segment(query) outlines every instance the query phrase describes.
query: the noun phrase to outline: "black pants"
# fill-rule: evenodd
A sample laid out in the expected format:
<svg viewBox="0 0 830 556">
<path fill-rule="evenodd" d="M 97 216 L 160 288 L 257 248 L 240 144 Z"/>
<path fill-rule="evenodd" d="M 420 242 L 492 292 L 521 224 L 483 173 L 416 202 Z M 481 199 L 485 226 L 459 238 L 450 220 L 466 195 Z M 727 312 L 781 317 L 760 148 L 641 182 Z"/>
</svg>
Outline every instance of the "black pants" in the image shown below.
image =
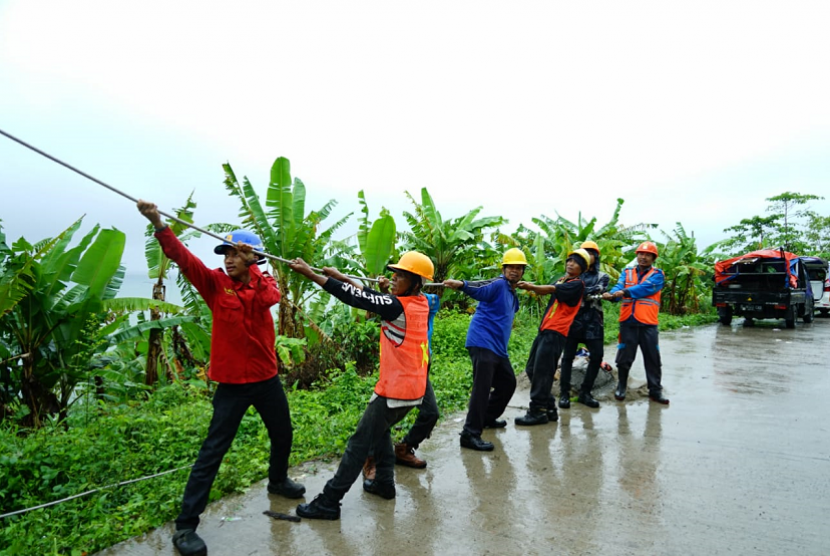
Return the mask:
<svg viewBox="0 0 830 556">
<path fill-rule="evenodd" d="M 534 413 L 544 412 L 549 408 L 555 408 L 555 398 L 550 394 L 558 361 L 564 347 L 565 339 L 560 333 L 550 330 L 541 330 L 534 341 L 526 368 L 526 372 L 531 381 L 530 402 L 530 411 Z"/>
<path fill-rule="evenodd" d="M 662 392 L 661 381 L 661 361 L 659 347 L 657 326 L 633 326 L 621 324 L 620 328 L 618 350 L 616 360 L 618 372 L 626 377 L 636 357 L 638 346 L 643 353 L 646 376 L 650 395 L 657 395 Z"/>
<path fill-rule="evenodd" d="M 562 360 L 560 374 L 560 396 L 566 395 L 570 396 L 571 374 L 573 362 L 579 343 L 583 343 L 589 351 L 589 359 L 585 377 L 580 389 L 581 393 L 590 394 L 597 376 L 604 354 L 603 339 L 587 339 L 568 336 L 565 341 L 564 348 L 562 354 Z"/>
<path fill-rule="evenodd" d="M 199 523 L 199 517 L 207 505 L 211 488 L 223 458 L 229 449 L 248 408 L 253 405 L 266 426 L 271 443 L 269 477 L 270 482 L 277 483 L 285 479 L 287 475 L 289 457 L 293 439 L 293 432 L 288 404 L 280 379 L 276 376 L 264 381 L 245 384 L 219 384 L 213 399 L 213 414 L 208 432 L 189 477 L 184 494 L 181 513 L 176 520 L 176 529 L 195 529 Z"/>
<path fill-rule="evenodd" d="M 324 495 L 331 500 L 341 500 L 361 473 L 365 460 L 373 449 L 376 462 L 376 480 L 380 483 L 394 483 L 394 470 L 395 460 L 390 431 L 393 426 L 404 419 L 413 406 L 392 408 L 388 407 L 386 398 L 378 396 L 368 404 L 354 433 L 349 439 L 343 456 L 334 477 L 327 482 L 324 488 Z"/>
<path fill-rule="evenodd" d="M 429 379 L 427 379 L 426 390 L 421 405 L 417 406 L 419 412 L 415 422 L 403 439 L 403 442 L 412 448 L 417 449 L 421 442 L 428 438 L 433 430 L 438 420 L 440 415 L 434 390 Z"/>
<path fill-rule="evenodd" d="M 475 436 L 480 435 L 485 424 L 494 421 L 504 412 L 516 388 L 516 376 L 508 358 L 499 356 L 489 349 L 476 347 L 468 347 L 473 367 L 473 384 L 466 421 L 463 430 Z"/>
</svg>

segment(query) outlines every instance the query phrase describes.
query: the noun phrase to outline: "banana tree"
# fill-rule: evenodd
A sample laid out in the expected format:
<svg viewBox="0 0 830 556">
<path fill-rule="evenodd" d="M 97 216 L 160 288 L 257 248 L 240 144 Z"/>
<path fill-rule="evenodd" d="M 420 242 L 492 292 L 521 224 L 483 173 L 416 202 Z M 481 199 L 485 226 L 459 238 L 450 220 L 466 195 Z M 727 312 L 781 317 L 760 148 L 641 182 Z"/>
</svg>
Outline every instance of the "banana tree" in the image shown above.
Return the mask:
<svg viewBox="0 0 830 556">
<path fill-rule="evenodd" d="M 588 239 L 597 243 L 600 249 L 600 269 L 614 279 L 618 278 L 621 270 L 631 257 L 630 251 L 638 243 L 648 238 L 646 231 L 655 228 L 656 224 L 642 223 L 631 226 L 625 226 L 620 223 L 620 213 L 624 200 L 620 198 L 609 221 L 597 228 L 597 218 L 585 219 L 580 212 L 576 223 L 558 215 L 555 219 L 545 216 L 531 219 L 541 231 L 537 232 L 521 226 L 517 232 L 523 244 L 534 246 L 533 254 L 537 259 L 543 252 L 554 264 L 545 266 L 539 265 L 544 271 L 544 280 L 551 280 L 563 273 L 567 255 Z"/>
<path fill-rule="evenodd" d="M 711 293 L 711 281 L 704 278 L 712 273 L 715 260 L 714 250 L 720 246 L 716 243 L 698 252 L 694 236 L 687 233 L 679 221 L 672 234 L 664 234 L 667 239 L 666 244 L 658 244 L 660 255 L 656 263 L 665 273 L 665 284 L 662 294 L 662 306 L 671 314 L 679 315 L 699 311 L 699 301 Z"/>
<path fill-rule="evenodd" d="M 245 176 L 240 184 L 229 164 L 224 164 L 225 186 L 228 192 L 239 200 L 241 206 L 239 214 L 243 226 L 257 233 L 263 241 L 266 251 L 283 259 L 302 258 L 315 266 L 324 263 L 326 247 L 335 231 L 345 224 L 351 213 L 337 221 L 327 229 L 320 231 L 320 225 L 329 215 L 336 204 L 335 200 L 328 201 L 321 209 L 305 214 L 306 188 L 301 180 L 291 177 L 289 160 L 281 156 L 273 163 L 265 203 L 266 211 L 252 185 Z M 291 338 L 301 338 L 305 336 L 302 315 L 303 296 L 314 289 L 313 284 L 295 274 L 283 263 L 272 264 L 282 295 L 279 307 L 279 334 Z"/>
<path fill-rule="evenodd" d="M 359 227 L 357 235 L 359 247 L 365 264 L 364 269 L 367 276 L 373 278 L 383 274 L 395 248 L 396 228 L 394 219 L 386 209 L 382 208 L 378 219 L 369 225 L 369 211 L 364 193 L 361 189 L 358 194 L 362 215 L 359 219 Z"/>
<path fill-rule="evenodd" d="M 418 250 L 431 258 L 435 266 L 434 279 L 437 283 L 449 277 L 458 277 L 457 270 L 476 261 L 480 253 L 481 245 L 484 240 L 484 233 L 487 229 L 496 228 L 506 222 L 502 217 L 488 217 L 476 218 L 482 207 L 477 207 L 461 217 L 445 220 L 437 209 L 426 187 L 421 189 L 421 200 L 419 204 L 407 191 L 407 196 L 414 207 L 414 213 L 404 212 L 404 216 L 410 226 L 410 231 L 402 233 L 406 250 Z"/>
<path fill-rule="evenodd" d="M 166 257 L 154 235 L 153 226 L 148 224 L 145 233 L 145 256 L 148 267 L 148 277 L 157 281 L 153 284 L 152 299 L 164 302 L 166 295 L 166 287 L 165 282 L 169 272 L 174 266 L 173 261 Z M 151 327 L 149 331 L 148 350 L 146 359 L 145 376 L 145 384 L 152 386 L 158 381 L 158 365 L 162 350 L 164 327 Z M 185 244 L 191 239 L 200 237 L 201 233 L 190 228 L 178 221 L 167 222 L 172 232 Z M 175 215 L 179 220 L 193 223 L 193 212 L 197 205 L 193 200 L 193 192 L 187 199 L 184 206 L 175 211 Z M 191 334 L 195 336 L 194 341 L 202 342 L 206 333 L 204 329 L 200 327 L 190 328 Z M 150 312 L 150 321 L 156 321 L 162 320 L 161 305 L 157 304 Z"/>
<path fill-rule="evenodd" d="M 125 235 L 117 230 L 100 230 L 97 225 L 74 247 L 68 248 L 81 223 L 80 219 L 56 237 L 32 245 L 22 238 L 3 251 L 0 296 L 2 311 L 0 322 L 0 361 L 19 356 L 15 363 L 5 368 L 3 374 L 8 382 L 4 389 L 5 395 L 25 405 L 28 411 L 24 424 L 39 427 L 47 415 L 59 413 L 63 418 L 75 385 L 82 375 L 85 363 L 80 356 L 91 351 L 103 348 L 105 343 L 92 341 L 89 333 L 104 324 L 104 302 L 114 297 L 123 278 L 123 268 L 120 264 L 125 242 Z"/>
</svg>

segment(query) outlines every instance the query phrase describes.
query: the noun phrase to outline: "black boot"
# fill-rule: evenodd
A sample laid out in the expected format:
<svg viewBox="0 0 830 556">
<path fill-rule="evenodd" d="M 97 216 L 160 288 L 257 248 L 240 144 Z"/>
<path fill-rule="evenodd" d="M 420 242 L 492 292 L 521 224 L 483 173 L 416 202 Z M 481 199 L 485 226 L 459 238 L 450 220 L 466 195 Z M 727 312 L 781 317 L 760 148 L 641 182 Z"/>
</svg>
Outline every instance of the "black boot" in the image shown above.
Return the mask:
<svg viewBox="0 0 830 556">
<path fill-rule="evenodd" d="M 394 483 L 380 483 L 376 480 L 364 480 L 363 487 L 364 491 L 381 497 L 388 500 L 394 499 L 396 495 L 396 491 Z"/>
<path fill-rule="evenodd" d="M 290 499 L 295 499 L 303 497 L 306 489 L 302 484 L 295 482 L 288 477 L 279 482 L 275 483 L 268 482 L 267 491 L 272 494 L 280 495 Z"/>
<path fill-rule="evenodd" d="M 539 411 L 539 412 L 528 410 L 527 414 L 522 417 L 517 417 L 515 420 L 516 425 L 523 426 L 531 426 L 545 424 L 549 422 L 547 411 Z"/>
<path fill-rule="evenodd" d="M 340 505 L 339 501 L 334 501 L 330 499 L 324 494 L 319 494 L 312 502 L 305 504 L 299 504 L 296 509 L 297 515 L 305 518 L 312 519 L 339 520 L 340 516 Z"/>
<path fill-rule="evenodd" d="M 598 401 L 592 397 L 591 393 L 581 392 L 577 400 L 579 403 L 591 408 L 599 408 L 600 405 Z"/>
<path fill-rule="evenodd" d="M 615 394 L 615 398 L 620 401 L 624 400 L 626 396 L 627 382 L 628 380 L 629 370 L 618 369 L 619 379 L 618 385 Z"/>
<path fill-rule="evenodd" d="M 566 395 L 563 394 L 560 398 L 558 403 L 559 407 L 565 409 L 570 408 L 570 398 Z"/>
<path fill-rule="evenodd" d="M 462 447 L 478 451 L 493 451 L 495 446 L 491 443 L 483 440 L 480 435 L 474 435 L 467 431 L 463 431 L 460 435 L 460 445 Z"/>
<path fill-rule="evenodd" d="M 662 404 L 667 405 L 670 403 L 669 399 L 663 396 L 662 391 L 656 392 L 650 392 L 649 397 L 652 401 Z"/>
<path fill-rule="evenodd" d="M 547 416 L 549 422 L 557 422 L 558 420 L 558 413 L 556 408 L 555 403 L 549 406 L 546 411 Z"/>
<path fill-rule="evenodd" d="M 194 529 L 185 529 L 183 530 L 177 530 L 172 539 L 175 547 L 182 556 L 207 556 L 207 548 L 205 543 L 196 533 Z"/>
</svg>

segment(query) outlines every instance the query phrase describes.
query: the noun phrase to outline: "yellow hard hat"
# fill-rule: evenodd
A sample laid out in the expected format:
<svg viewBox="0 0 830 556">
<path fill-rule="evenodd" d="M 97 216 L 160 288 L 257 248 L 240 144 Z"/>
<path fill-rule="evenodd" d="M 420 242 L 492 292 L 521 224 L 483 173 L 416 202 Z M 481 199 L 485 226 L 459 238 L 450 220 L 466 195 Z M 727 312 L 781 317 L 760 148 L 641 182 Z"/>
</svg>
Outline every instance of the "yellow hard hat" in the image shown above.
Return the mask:
<svg viewBox="0 0 830 556">
<path fill-rule="evenodd" d="M 511 248 L 506 251 L 503 256 L 502 265 L 528 265 L 527 260 L 524 253 L 521 249 L 515 248 Z"/>
<path fill-rule="evenodd" d="M 583 271 L 587 269 L 591 266 L 592 262 L 592 257 L 589 252 L 584 249 L 580 248 L 570 252 L 568 257 L 575 256 L 581 257 L 585 262 L 585 266 Z"/>
<path fill-rule="evenodd" d="M 593 241 L 588 240 L 590 241 L 584 241 L 580 246 L 581 249 L 591 249 L 596 250 L 600 254 L 600 250 L 598 245 Z"/>
<path fill-rule="evenodd" d="M 428 281 L 432 281 L 434 273 L 434 265 L 430 258 L 420 252 L 414 251 L 403 253 L 397 264 L 390 264 L 386 267 L 393 270 L 402 270 L 410 272 L 420 276 L 424 278 Z"/>
</svg>

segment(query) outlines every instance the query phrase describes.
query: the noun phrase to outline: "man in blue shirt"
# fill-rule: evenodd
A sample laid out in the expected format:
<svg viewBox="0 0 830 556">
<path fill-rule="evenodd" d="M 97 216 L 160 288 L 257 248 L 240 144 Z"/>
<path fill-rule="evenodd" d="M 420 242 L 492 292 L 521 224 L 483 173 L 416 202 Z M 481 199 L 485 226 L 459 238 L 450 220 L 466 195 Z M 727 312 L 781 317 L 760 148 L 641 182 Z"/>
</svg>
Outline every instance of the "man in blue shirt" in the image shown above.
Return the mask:
<svg viewBox="0 0 830 556">
<path fill-rule="evenodd" d="M 505 252 L 502 262 L 502 275 L 492 280 L 472 284 L 466 281 L 444 280 L 443 285 L 461 291 L 480 302 L 469 326 L 466 343 L 473 365 L 473 384 L 467 417 L 461 436 L 460 443 L 462 447 L 482 451 L 492 451 L 495 445 L 482 439 L 481 435 L 483 428 L 501 428 L 506 426 L 506 421 L 497 419 L 504 411 L 516 388 L 516 376 L 508 357 L 507 347 L 515 314 L 519 308 L 519 301 L 515 291 L 516 285 L 522 278 L 527 262 L 525 255 L 520 249 L 512 248 Z"/>
</svg>

